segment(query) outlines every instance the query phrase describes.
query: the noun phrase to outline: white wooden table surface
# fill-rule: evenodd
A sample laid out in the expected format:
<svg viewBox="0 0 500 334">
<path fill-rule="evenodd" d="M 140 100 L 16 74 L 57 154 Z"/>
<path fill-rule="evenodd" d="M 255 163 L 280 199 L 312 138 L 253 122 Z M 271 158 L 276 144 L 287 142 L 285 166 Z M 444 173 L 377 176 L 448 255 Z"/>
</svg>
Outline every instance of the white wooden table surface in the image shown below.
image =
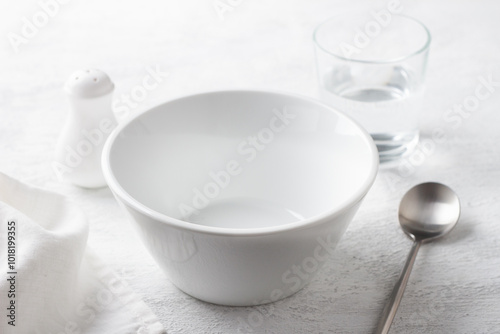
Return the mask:
<svg viewBox="0 0 500 334">
<path fill-rule="evenodd" d="M 228 88 L 266 88 L 317 96 L 317 86 L 311 37 L 313 28 L 323 20 L 346 9 L 370 6 L 378 10 L 387 7 L 388 1 L 193 0 L 189 1 L 74 0 L 51 7 L 52 15 L 40 18 L 41 5 L 36 0 L 3 1 L 0 10 L 0 170 L 20 179 L 70 196 L 86 210 L 91 222 L 89 243 L 144 299 L 170 333 L 371 333 L 387 298 L 399 275 L 411 243 L 400 230 L 396 216 L 399 199 L 413 184 L 431 180 L 446 183 L 459 193 L 464 210 L 457 228 L 445 239 L 422 247 L 391 333 L 500 333 L 500 38 L 500 3 L 496 1 L 401 1 L 404 13 L 418 18 L 428 26 L 433 36 L 428 68 L 426 97 L 422 114 L 422 146 L 398 167 L 381 170 L 375 184 L 331 259 L 310 285 L 292 297 L 271 305 L 242 308 L 221 307 L 200 302 L 178 291 L 158 269 L 137 239 L 108 189 L 86 190 L 59 183 L 52 169 L 54 146 L 69 109 L 61 86 L 74 70 L 91 66 L 106 71 L 116 84 L 115 98 L 123 116 L 143 110 L 166 99 L 198 91 Z M 135 108 L 126 107 L 122 94 L 129 95 L 148 73 L 148 68 L 169 73 L 160 77 L 158 86 L 141 101 L 133 100 Z M 33 30 L 26 26 L 35 19 L 40 20 Z M 214 4 L 226 9 L 218 14 Z"/>
</svg>

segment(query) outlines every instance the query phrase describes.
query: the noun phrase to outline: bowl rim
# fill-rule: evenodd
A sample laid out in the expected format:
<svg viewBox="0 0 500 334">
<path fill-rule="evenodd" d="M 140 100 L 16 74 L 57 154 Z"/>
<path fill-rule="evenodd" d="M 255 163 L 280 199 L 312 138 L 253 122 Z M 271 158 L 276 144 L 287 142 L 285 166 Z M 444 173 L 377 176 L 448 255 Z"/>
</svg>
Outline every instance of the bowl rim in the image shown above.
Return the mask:
<svg viewBox="0 0 500 334">
<path fill-rule="evenodd" d="M 229 90 L 213 90 L 187 94 L 163 101 L 120 122 L 108 137 L 103 147 L 101 167 L 107 184 L 116 197 L 132 208 L 153 219 L 179 229 L 206 234 L 225 236 L 257 236 L 268 235 L 306 228 L 320 223 L 326 220 L 330 220 L 341 215 L 362 200 L 373 184 L 378 173 L 379 163 L 378 151 L 371 137 L 365 129 L 357 122 L 348 116 L 334 108 L 316 99 L 298 94 L 272 90 L 236 89 Z M 348 197 L 338 206 L 331 210 L 326 211 L 314 216 L 283 225 L 265 227 L 240 229 L 232 228 L 207 226 L 189 222 L 169 216 L 152 209 L 135 199 L 123 188 L 115 177 L 110 165 L 110 151 L 116 139 L 127 126 L 145 114 L 170 103 L 203 95 L 226 94 L 234 94 L 237 93 L 264 94 L 299 99 L 326 108 L 337 115 L 346 119 L 357 127 L 363 138 L 370 148 L 371 168 L 362 185 L 352 195 Z"/>
</svg>

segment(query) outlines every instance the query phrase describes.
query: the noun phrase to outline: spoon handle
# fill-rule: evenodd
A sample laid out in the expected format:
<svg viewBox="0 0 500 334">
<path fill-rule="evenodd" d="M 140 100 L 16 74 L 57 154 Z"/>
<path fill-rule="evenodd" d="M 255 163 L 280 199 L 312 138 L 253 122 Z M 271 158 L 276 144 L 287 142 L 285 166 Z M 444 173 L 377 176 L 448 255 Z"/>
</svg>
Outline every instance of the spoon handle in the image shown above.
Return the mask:
<svg viewBox="0 0 500 334">
<path fill-rule="evenodd" d="M 421 245 L 421 241 L 415 241 L 409 254 L 404 268 L 398 281 L 393 290 L 390 298 L 384 309 L 378 326 L 374 334 L 387 334 L 395 316 L 403 295 L 414 263 L 419 249 Z"/>
</svg>

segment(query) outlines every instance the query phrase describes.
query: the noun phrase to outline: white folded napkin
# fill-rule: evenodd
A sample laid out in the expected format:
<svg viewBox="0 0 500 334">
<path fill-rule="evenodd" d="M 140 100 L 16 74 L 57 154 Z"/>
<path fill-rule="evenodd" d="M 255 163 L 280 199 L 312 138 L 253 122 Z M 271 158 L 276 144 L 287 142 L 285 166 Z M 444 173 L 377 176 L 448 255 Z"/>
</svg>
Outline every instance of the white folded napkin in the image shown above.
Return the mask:
<svg viewBox="0 0 500 334">
<path fill-rule="evenodd" d="M 0 172 L 0 333 L 39 334 L 91 334 L 166 333 L 154 314 L 149 309 L 131 290 L 124 280 L 108 269 L 86 246 L 88 230 L 88 224 L 85 216 L 76 205 L 60 195 L 23 184 L 5 175 Z"/>
</svg>

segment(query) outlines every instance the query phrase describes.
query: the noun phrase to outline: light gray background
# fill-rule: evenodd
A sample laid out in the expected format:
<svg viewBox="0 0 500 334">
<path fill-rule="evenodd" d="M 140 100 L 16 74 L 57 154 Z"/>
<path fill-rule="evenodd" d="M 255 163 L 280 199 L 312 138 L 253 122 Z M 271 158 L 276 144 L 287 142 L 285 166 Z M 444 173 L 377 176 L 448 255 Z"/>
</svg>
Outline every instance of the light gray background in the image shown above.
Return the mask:
<svg viewBox="0 0 500 334">
<path fill-rule="evenodd" d="M 296 1 L 232 0 L 234 8 L 221 19 L 214 8 L 214 0 L 180 1 L 74 0 L 62 5 L 49 22 L 15 52 L 7 37 L 9 33 L 21 34 L 23 16 L 31 19 L 41 9 L 35 0 L 21 2 L 2 2 L 0 12 L 0 170 L 20 179 L 71 196 L 87 213 L 91 223 L 89 243 L 145 300 L 170 333 L 371 333 L 387 298 L 399 275 L 411 243 L 401 232 L 397 223 L 397 205 L 402 194 L 415 183 L 432 180 L 446 183 L 458 192 L 464 207 L 460 223 L 446 239 L 422 247 L 391 333 L 500 333 L 500 119 L 500 84 L 477 108 L 452 122 L 444 118 L 453 106 L 469 101 L 484 77 L 500 83 L 500 2 L 496 1 L 402 1 L 403 13 L 419 18 L 428 26 L 433 36 L 428 68 L 426 97 L 422 111 L 422 133 L 425 145 L 399 168 L 381 170 L 375 184 L 331 259 L 310 285 L 292 297 L 268 306 L 243 308 L 222 307 L 199 302 L 176 289 L 159 270 L 136 238 L 108 189 L 85 190 L 59 183 L 51 167 L 56 140 L 69 109 L 61 86 L 74 70 L 91 66 L 106 71 L 116 84 L 115 99 L 132 91 L 144 78 L 148 67 L 158 67 L 170 75 L 131 112 L 136 113 L 169 98 L 200 91 L 227 88 L 266 88 L 318 96 L 311 35 L 314 27 L 324 19 L 348 9 L 369 6 L 378 10 L 385 8 L 389 1 Z M 442 129 L 446 137 L 438 142 L 431 140 L 434 129 Z M 264 320 L 259 326 L 247 327 L 238 319 Z"/>
</svg>

